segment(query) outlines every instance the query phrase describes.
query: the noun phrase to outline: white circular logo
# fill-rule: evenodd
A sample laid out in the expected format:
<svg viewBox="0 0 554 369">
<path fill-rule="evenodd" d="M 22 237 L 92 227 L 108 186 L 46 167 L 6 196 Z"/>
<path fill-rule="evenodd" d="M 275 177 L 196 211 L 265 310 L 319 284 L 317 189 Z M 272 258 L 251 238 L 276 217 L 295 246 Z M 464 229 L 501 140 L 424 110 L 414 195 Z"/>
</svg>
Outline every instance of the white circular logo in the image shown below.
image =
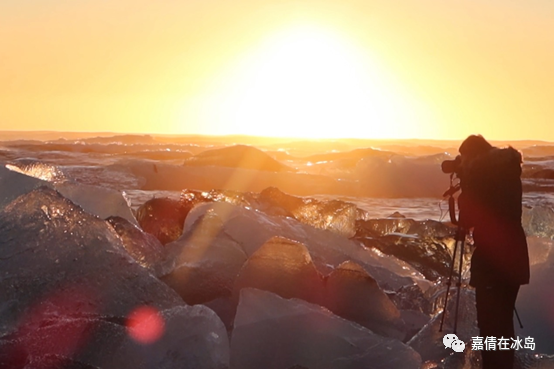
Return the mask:
<svg viewBox="0 0 554 369">
<path fill-rule="evenodd" d="M 446 334 L 443 339 L 443 343 L 445 346 L 445 348 L 451 348 L 452 342 L 453 342 L 459 339 L 458 338 L 456 334 Z"/>
<path fill-rule="evenodd" d="M 456 340 L 452 342 L 451 347 L 455 352 L 463 352 L 465 348 L 465 344 L 463 341 L 459 340 Z"/>
</svg>

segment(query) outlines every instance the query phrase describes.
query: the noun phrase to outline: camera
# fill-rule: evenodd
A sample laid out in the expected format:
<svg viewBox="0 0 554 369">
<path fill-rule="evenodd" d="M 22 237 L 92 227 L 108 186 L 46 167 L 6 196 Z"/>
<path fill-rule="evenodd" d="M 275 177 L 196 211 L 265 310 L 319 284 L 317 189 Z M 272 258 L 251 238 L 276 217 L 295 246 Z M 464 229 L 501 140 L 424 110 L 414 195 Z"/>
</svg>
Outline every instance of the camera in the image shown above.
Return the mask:
<svg viewBox="0 0 554 369">
<path fill-rule="evenodd" d="M 448 174 L 455 173 L 459 178 L 461 171 L 461 164 L 462 160 L 460 155 L 459 155 L 453 160 L 446 160 L 442 162 L 441 167 L 442 172 Z"/>
</svg>

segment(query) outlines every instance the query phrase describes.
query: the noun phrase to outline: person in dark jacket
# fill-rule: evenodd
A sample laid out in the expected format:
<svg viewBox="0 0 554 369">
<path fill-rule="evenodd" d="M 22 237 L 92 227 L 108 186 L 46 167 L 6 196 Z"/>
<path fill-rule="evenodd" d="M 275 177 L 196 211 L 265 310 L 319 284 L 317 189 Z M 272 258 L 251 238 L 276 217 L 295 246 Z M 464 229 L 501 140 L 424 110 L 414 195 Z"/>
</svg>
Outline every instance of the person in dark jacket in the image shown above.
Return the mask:
<svg viewBox="0 0 554 369">
<path fill-rule="evenodd" d="M 470 269 L 471 273 L 470 285 L 475 287 L 478 324 L 481 338 L 494 337 L 497 341 L 501 338 L 515 338 L 513 319 L 516 298 L 521 285 L 529 283 L 530 271 L 526 237 L 521 222 L 522 211 L 521 154 L 511 147 L 505 148 L 494 147 L 481 136 L 471 135 L 459 147 L 461 159 L 461 186 L 462 192 L 458 198 L 460 225 L 467 230 L 473 228 L 473 237 L 475 250 L 472 256 Z M 483 368 L 513 368 L 514 350 L 482 350 Z"/>
</svg>

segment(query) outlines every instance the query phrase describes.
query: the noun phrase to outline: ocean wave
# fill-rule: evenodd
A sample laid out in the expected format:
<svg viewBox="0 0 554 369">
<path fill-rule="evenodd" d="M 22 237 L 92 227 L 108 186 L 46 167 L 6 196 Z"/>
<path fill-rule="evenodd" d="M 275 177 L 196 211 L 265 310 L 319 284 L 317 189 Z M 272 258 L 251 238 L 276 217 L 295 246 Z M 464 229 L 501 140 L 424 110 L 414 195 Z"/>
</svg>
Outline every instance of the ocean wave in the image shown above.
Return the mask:
<svg viewBox="0 0 554 369">
<path fill-rule="evenodd" d="M 148 157 L 162 160 L 169 155 L 169 159 L 186 159 L 192 155 L 191 151 L 196 152 L 200 151 L 198 147 L 188 145 L 168 144 L 158 143 L 160 144 L 133 144 L 111 143 L 104 144 L 96 143 L 89 143 L 77 141 L 73 142 L 48 142 L 44 143 L 40 142 L 11 142 L 5 145 L 6 148 L 23 152 L 37 153 L 50 152 L 75 153 L 98 154 L 123 155 L 135 155 L 139 157 Z"/>
<path fill-rule="evenodd" d="M 294 150 L 293 142 L 263 147 L 217 144 L 215 137 L 205 142 L 170 141 L 148 136 L 124 135 L 76 140 L 38 141 L 12 141 L 3 143 L 2 161 L 8 164 L 26 157 L 53 167 L 49 169 L 45 166 L 33 169 L 37 175 L 56 177 L 56 171 L 61 172 L 77 181 L 120 189 L 131 189 L 155 191 L 177 191 L 187 188 L 203 190 L 222 189 L 259 192 L 268 187 L 276 187 L 287 193 L 302 196 L 325 195 L 392 198 L 440 198 L 449 185 L 449 176 L 440 171 L 440 162 L 452 158 L 456 153 L 437 146 L 412 147 L 392 146 L 370 147 L 339 151 L 330 150 L 333 143 L 325 143 L 326 152 L 313 152 Z M 554 156 L 549 156 L 552 146 L 532 146 L 529 154 L 538 155 L 526 158 L 523 165 L 524 192 L 554 193 Z M 337 145 L 343 149 L 349 147 Z"/>
</svg>

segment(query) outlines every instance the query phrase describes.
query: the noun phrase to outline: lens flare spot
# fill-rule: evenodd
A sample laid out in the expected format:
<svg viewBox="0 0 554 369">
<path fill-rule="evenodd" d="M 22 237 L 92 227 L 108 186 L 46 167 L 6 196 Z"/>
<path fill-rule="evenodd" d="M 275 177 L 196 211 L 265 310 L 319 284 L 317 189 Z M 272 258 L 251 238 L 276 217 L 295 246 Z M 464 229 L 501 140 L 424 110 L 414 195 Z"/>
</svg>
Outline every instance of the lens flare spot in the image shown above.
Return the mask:
<svg viewBox="0 0 554 369">
<path fill-rule="evenodd" d="M 132 311 L 129 315 L 127 321 L 127 330 L 129 335 L 136 341 L 142 344 L 150 344 L 158 340 L 164 332 L 165 328 L 165 323 L 158 311 L 154 308 L 146 306 L 141 306 Z"/>
</svg>

